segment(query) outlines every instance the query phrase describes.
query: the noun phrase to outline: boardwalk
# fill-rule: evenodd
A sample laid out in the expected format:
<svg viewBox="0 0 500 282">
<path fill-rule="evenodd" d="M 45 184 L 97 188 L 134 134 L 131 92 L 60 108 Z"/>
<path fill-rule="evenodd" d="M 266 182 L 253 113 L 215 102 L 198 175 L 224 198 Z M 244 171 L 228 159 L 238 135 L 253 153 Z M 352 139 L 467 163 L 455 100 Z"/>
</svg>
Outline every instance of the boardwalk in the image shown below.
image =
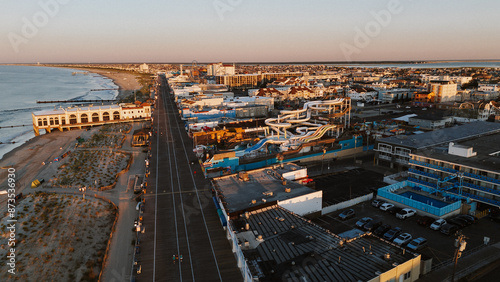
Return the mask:
<svg viewBox="0 0 500 282">
<path fill-rule="evenodd" d="M 195 157 L 192 151 L 192 143 L 185 132 L 177 110 L 170 96 L 166 95 L 167 91 L 166 81 L 163 79 L 157 107 L 154 116 L 154 130 L 158 132 L 153 138 L 152 149 L 151 173 L 148 179 L 148 184 L 144 219 L 145 233 L 141 235 L 141 250 L 139 255 L 142 267 L 142 273 L 136 276 L 138 281 L 241 281 L 242 277 L 237 265 L 229 243 L 223 230 L 213 203 L 209 183 L 203 176 L 197 163 L 191 164 Z M 183 260 L 181 264 L 176 260 L 174 265 L 173 256 L 182 254 Z"/>
</svg>

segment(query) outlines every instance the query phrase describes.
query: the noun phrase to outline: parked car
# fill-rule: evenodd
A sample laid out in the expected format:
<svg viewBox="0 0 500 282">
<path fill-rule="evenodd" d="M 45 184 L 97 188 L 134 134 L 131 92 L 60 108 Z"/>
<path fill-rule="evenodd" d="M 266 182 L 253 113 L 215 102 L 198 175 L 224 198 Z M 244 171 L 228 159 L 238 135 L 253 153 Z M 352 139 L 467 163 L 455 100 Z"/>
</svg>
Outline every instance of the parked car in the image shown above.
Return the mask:
<svg viewBox="0 0 500 282">
<path fill-rule="evenodd" d="M 405 219 L 415 215 L 416 214 L 416 210 L 408 208 L 405 208 L 400 211 L 401 212 L 396 213 L 396 217 L 400 219 Z"/>
<path fill-rule="evenodd" d="M 392 207 L 387 210 L 388 213 L 392 214 L 396 214 L 402 210 L 403 209 L 395 206 Z"/>
<path fill-rule="evenodd" d="M 401 228 L 397 227 L 393 227 L 395 228 L 391 229 L 384 234 L 383 237 L 385 239 L 389 241 L 391 241 L 395 239 L 402 231 Z"/>
<path fill-rule="evenodd" d="M 417 219 L 417 223 L 420 225 L 427 227 L 431 225 L 435 220 L 435 219 L 429 216 L 421 216 Z"/>
<path fill-rule="evenodd" d="M 338 215 L 338 216 L 341 220 L 345 220 L 351 218 L 355 216 L 355 211 L 352 209 L 347 209 L 349 210 L 344 210 L 343 212 Z"/>
<path fill-rule="evenodd" d="M 394 207 L 394 204 L 390 203 L 385 203 L 380 206 L 380 210 L 385 211 L 386 211 L 391 208 Z"/>
<path fill-rule="evenodd" d="M 366 224 L 369 222 L 371 222 L 373 219 L 369 217 L 365 217 L 361 219 L 356 222 L 356 226 L 360 228 L 361 228 Z"/>
<path fill-rule="evenodd" d="M 396 244 L 401 246 L 410 242 L 413 238 L 411 234 L 407 233 L 403 233 L 396 237 L 393 242 Z"/>
<path fill-rule="evenodd" d="M 382 236 L 388 231 L 392 228 L 391 227 L 389 224 L 386 224 L 382 225 L 375 229 L 374 234 L 381 237 Z"/>
<path fill-rule="evenodd" d="M 417 251 L 422 249 L 426 247 L 427 245 L 427 239 L 423 238 L 425 237 L 420 237 L 415 239 L 413 239 L 409 244 L 408 242 L 407 248 L 412 250 Z"/>
<path fill-rule="evenodd" d="M 443 219 L 439 218 L 441 219 L 438 219 L 431 224 L 430 227 L 433 230 L 440 230 L 440 229 L 443 225 L 447 223 L 447 221 Z"/>
<path fill-rule="evenodd" d="M 378 199 L 374 199 L 371 204 L 373 205 L 371 206 L 377 207 L 377 208 L 381 206 L 381 205 L 385 203 L 385 201 Z"/>
<path fill-rule="evenodd" d="M 447 220 L 447 222 L 455 225 L 461 228 L 468 226 L 469 224 L 466 220 L 458 218 L 459 217 L 454 217 L 452 218 Z"/>
<path fill-rule="evenodd" d="M 440 232 L 444 234 L 449 236 L 455 234 L 458 230 L 459 229 L 456 225 L 448 223 L 446 223 L 441 227 Z"/>
<path fill-rule="evenodd" d="M 378 227 L 382 225 L 382 221 L 379 219 L 375 219 L 365 224 L 363 227 L 366 231 L 373 231 L 378 228 Z"/>
<path fill-rule="evenodd" d="M 474 224 L 477 223 L 477 218 L 471 215 L 461 214 L 456 217 L 462 219 L 466 221 L 470 224 Z"/>
</svg>

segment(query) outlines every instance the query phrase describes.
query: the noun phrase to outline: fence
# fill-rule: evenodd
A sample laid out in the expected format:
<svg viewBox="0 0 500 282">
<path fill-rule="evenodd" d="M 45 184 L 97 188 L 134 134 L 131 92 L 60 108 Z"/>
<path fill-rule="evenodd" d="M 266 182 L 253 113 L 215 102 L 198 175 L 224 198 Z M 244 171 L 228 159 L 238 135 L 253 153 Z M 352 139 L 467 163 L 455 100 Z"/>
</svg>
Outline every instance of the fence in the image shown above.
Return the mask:
<svg viewBox="0 0 500 282">
<path fill-rule="evenodd" d="M 404 181 L 398 183 L 381 188 L 377 191 L 379 196 L 395 202 L 403 204 L 414 208 L 440 217 L 451 212 L 460 208 L 462 203 L 459 201 L 450 204 L 441 208 L 430 205 L 405 197 L 392 193 L 405 187 L 409 187 L 416 188 L 422 190 L 422 188 L 416 184 L 408 181 Z"/>
<path fill-rule="evenodd" d="M 237 260 L 237 264 L 242 274 L 244 281 L 247 282 L 253 281 L 252 275 L 249 269 L 248 264 L 242 251 L 238 243 L 238 238 L 237 238 L 235 233 L 232 229 L 231 224 L 228 223 L 227 228 L 228 236 L 231 240 L 233 253 L 234 253 Z"/>
<path fill-rule="evenodd" d="M 371 193 L 366 195 L 362 196 L 346 201 L 333 205 L 326 207 L 322 209 L 322 215 L 328 214 L 336 211 L 342 209 L 355 205 L 362 202 L 371 200 L 373 197 L 373 193 Z"/>
</svg>

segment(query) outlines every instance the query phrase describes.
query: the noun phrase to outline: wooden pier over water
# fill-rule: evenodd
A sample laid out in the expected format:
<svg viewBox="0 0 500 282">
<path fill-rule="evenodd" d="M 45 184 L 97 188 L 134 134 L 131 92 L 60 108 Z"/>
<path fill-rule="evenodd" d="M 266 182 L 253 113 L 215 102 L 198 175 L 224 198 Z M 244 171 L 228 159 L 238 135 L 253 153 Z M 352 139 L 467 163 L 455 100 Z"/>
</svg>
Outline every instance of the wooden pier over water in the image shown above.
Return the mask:
<svg viewBox="0 0 500 282">
<path fill-rule="evenodd" d="M 100 103 L 104 102 L 109 103 L 107 102 L 114 103 L 119 101 L 117 100 L 54 100 L 38 101 L 37 99 L 36 103 L 40 104 L 57 103 Z"/>
</svg>

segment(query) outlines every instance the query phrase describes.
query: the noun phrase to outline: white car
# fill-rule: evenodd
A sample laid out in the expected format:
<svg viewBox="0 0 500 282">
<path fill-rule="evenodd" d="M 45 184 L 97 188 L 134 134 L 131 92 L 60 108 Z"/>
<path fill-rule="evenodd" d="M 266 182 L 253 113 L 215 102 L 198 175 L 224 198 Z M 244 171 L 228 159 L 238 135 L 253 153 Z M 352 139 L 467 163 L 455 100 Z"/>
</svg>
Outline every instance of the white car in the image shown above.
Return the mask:
<svg viewBox="0 0 500 282">
<path fill-rule="evenodd" d="M 386 203 L 382 204 L 379 208 L 383 211 L 387 211 L 390 208 L 394 207 L 394 204 L 390 203 Z"/>
<path fill-rule="evenodd" d="M 396 214 L 396 217 L 400 219 L 405 219 L 415 215 L 416 214 L 416 210 L 408 208 L 405 208 Z"/>
<path fill-rule="evenodd" d="M 446 220 L 442 219 L 437 219 L 437 220 L 433 222 L 430 226 L 431 229 L 434 230 L 439 230 L 443 225 L 447 223 Z"/>
<path fill-rule="evenodd" d="M 402 233 L 393 241 L 395 244 L 400 245 L 400 246 L 405 244 L 411 241 L 412 239 L 412 235 L 408 233 Z"/>
</svg>

